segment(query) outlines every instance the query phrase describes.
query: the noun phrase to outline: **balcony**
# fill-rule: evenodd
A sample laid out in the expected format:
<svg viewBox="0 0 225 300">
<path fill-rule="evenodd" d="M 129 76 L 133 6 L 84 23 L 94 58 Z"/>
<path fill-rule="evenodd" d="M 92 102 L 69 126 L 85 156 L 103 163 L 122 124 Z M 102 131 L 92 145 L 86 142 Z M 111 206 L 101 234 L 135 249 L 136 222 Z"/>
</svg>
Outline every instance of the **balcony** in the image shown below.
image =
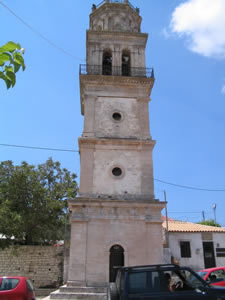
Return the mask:
<svg viewBox="0 0 225 300">
<path fill-rule="evenodd" d="M 112 66 L 92 65 L 88 65 L 82 64 L 80 65 L 80 69 L 79 71 L 80 75 L 94 75 L 115 76 L 136 77 L 149 78 L 153 78 L 154 80 L 154 72 L 153 68 L 126 68 L 119 66 Z"/>
</svg>

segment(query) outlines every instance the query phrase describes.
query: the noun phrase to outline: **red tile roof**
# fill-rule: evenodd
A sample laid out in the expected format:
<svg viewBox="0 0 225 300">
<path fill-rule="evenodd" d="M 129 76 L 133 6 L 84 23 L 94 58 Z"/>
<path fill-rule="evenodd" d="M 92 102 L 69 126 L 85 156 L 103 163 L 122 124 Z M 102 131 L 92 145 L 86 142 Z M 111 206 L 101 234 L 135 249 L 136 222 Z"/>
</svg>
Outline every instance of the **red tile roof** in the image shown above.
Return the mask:
<svg viewBox="0 0 225 300">
<path fill-rule="evenodd" d="M 171 232 L 221 232 L 225 233 L 225 228 L 221 227 L 210 226 L 206 225 L 199 224 L 187 222 L 185 222 L 173 220 L 168 219 L 168 231 Z M 166 229 L 166 222 L 164 219 L 162 226 Z"/>
</svg>

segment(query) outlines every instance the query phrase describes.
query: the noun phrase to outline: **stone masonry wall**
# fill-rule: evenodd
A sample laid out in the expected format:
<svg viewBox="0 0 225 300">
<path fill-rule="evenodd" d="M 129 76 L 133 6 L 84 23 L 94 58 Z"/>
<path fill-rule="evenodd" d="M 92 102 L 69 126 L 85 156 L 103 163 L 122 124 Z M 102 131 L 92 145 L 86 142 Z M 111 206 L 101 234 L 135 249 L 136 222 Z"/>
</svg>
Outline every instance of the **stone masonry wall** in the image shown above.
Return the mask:
<svg viewBox="0 0 225 300">
<path fill-rule="evenodd" d="M 26 276 L 33 281 L 35 288 L 45 287 L 49 287 L 53 288 L 57 287 L 61 285 L 63 280 L 63 247 L 47 246 L 18 246 L 0 250 L 0 276 Z"/>
</svg>

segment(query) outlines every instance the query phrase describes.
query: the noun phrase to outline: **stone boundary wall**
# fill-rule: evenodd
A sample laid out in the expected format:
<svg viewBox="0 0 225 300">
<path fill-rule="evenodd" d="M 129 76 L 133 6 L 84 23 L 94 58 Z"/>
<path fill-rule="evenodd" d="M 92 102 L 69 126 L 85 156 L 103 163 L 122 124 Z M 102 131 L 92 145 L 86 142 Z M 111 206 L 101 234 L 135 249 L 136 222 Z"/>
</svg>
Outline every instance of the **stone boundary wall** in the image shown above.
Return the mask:
<svg viewBox="0 0 225 300">
<path fill-rule="evenodd" d="M 26 276 L 33 281 L 35 288 L 56 288 L 62 285 L 63 279 L 63 260 L 64 246 L 17 246 L 4 249 L 0 249 L 0 276 Z"/>
</svg>

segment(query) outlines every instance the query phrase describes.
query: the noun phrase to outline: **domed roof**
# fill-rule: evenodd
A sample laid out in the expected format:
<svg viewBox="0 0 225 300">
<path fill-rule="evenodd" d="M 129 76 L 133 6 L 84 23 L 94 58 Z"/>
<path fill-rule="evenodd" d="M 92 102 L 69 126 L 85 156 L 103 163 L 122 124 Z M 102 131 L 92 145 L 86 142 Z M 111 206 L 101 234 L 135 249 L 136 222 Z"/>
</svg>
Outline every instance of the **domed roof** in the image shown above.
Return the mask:
<svg viewBox="0 0 225 300">
<path fill-rule="evenodd" d="M 134 33 L 140 32 L 141 20 L 142 20 L 139 14 L 139 9 L 133 7 L 131 3 L 127 0 L 121 1 L 123 0 L 106 0 L 98 5 L 93 5 L 92 10 L 90 17 L 90 30 L 97 31 L 105 31 L 128 32 L 136 32 Z"/>
</svg>

